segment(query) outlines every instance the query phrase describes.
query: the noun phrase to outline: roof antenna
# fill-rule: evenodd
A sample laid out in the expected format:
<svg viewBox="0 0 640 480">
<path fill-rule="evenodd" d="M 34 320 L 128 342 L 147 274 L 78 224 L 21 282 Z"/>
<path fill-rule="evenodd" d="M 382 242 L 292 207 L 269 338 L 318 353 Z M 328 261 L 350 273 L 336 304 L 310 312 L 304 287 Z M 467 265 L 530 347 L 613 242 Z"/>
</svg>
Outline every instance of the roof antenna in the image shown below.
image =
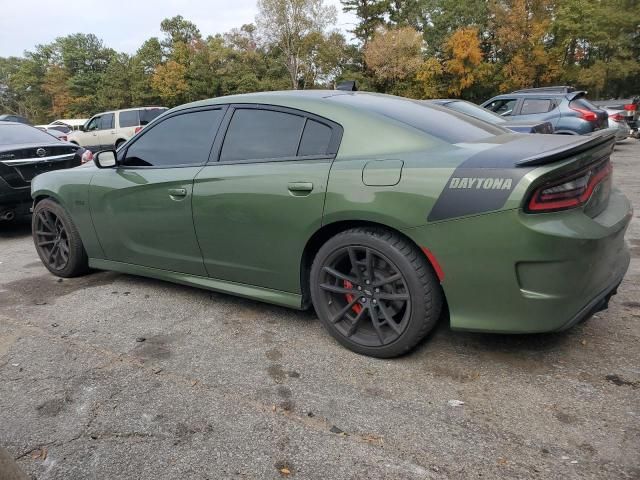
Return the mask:
<svg viewBox="0 0 640 480">
<path fill-rule="evenodd" d="M 335 88 L 336 90 L 349 91 L 358 91 L 357 84 L 356 86 L 356 81 L 352 80 L 345 80 L 337 83 Z"/>
</svg>

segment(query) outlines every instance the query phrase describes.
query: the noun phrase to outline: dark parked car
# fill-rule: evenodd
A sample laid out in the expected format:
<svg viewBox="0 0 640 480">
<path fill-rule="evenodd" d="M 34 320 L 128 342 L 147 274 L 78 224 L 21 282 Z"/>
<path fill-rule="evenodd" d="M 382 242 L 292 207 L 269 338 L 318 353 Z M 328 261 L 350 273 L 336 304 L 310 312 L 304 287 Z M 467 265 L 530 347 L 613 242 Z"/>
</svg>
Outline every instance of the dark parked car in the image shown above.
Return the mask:
<svg viewBox="0 0 640 480">
<path fill-rule="evenodd" d="M 503 117 L 494 113 L 471 102 L 455 99 L 435 99 L 433 100 L 425 100 L 424 103 L 439 105 L 463 113 L 467 114 L 490 123 L 497 124 L 510 130 L 520 133 L 527 133 L 550 134 L 554 133 L 552 122 L 529 120 L 523 120 L 507 117 Z"/>
<path fill-rule="evenodd" d="M 30 123 L 26 118 L 18 115 L 10 114 L 4 114 L 0 115 L 0 121 L 15 122 L 21 123 L 29 125 Z"/>
<path fill-rule="evenodd" d="M 587 100 L 585 91 L 578 91 L 571 87 L 563 86 L 557 87 L 535 88 L 520 90 L 511 93 L 496 96 L 485 102 L 481 106 L 501 116 L 530 121 L 548 121 L 552 123 L 556 134 L 588 134 L 594 131 L 608 128 L 608 116 L 606 111 L 597 107 Z"/>
<path fill-rule="evenodd" d="M 73 167 L 81 164 L 84 149 L 75 145 L 57 140 L 55 137 L 36 128 L 16 122 L 0 121 L 0 220 L 11 220 L 18 215 L 28 214 L 32 201 L 30 194 L 31 181 L 36 175 L 48 171 Z"/>
</svg>

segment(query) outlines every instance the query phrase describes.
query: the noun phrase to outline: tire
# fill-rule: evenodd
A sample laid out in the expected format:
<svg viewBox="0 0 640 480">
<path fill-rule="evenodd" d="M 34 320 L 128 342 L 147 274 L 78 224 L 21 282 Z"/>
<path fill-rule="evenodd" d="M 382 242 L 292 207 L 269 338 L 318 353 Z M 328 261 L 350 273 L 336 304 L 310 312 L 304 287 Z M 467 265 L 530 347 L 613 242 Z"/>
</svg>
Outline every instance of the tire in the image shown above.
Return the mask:
<svg viewBox="0 0 640 480">
<path fill-rule="evenodd" d="M 126 140 L 121 140 L 123 139 L 116 141 L 115 146 L 115 150 L 117 150 L 127 141 Z"/>
<path fill-rule="evenodd" d="M 333 337 L 344 346 L 357 353 L 380 358 L 389 358 L 406 354 L 422 341 L 437 323 L 442 308 L 443 294 L 433 271 L 423 253 L 401 235 L 383 229 L 366 227 L 347 230 L 332 237 L 319 250 L 311 267 L 310 288 L 314 308 L 323 325 Z"/>
<path fill-rule="evenodd" d="M 70 216 L 63 207 L 52 199 L 44 199 L 35 205 L 32 217 L 32 234 L 37 253 L 47 269 L 56 276 L 67 278 L 83 275 L 89 271 L 88 264 L 88 258 L 77 229 Z"/>
</svg>

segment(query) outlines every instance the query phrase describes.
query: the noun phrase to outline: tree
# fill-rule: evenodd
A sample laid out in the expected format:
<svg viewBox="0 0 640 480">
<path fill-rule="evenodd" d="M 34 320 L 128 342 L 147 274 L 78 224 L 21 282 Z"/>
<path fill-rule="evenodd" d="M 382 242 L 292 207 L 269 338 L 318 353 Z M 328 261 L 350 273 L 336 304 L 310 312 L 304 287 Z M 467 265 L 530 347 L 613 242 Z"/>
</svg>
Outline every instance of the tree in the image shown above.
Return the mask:
<svg viewBox="0 0 640 480">
<path fill-rule="evenodd" d="M 473 28 L 461 28 L 455 31 L 446 41 L 444 45 L 445 53 L 448 59 L 445 62 L 445 68 L 448 75 L 448 93 L 455 96 L 459 96 L 466 89 L 472 86 L 478 79 L 479 67 L 482 62 L 483 57 L 478 36 L 478 29 Z"/>
<path fill-rule="evenodd" d="M 358 18 L 358 22 L 352 32 L 361 42 L 365 46 L 372 37 L 377 29 L 385 25 L 385 17 L 388 7 L 388 0 L 341 0 L 344 12 L 351 12 Z"/>
<path fill-rule="evenodd" d="M 546 43 L 553 13 L 553 0 L 494 0 L 490 7 L 492 17 L 491 26 L 494 31 L 494 45 L 496 56 L 503 64 L 500 90 L 508 91 L 520 88 L 541 86 L 549 84 L 558 78 L 560 71 L 558 60 L 554 52 L 549 49 Z"/>
<path fill-rule="evenodd" d="M 189 44 L 196 40 L 200 40 L 201 36 L 200 32 L 196 25 L 190 21 L 185 19 L 180 15 L 162 20 L 161 25 L 161 30 L 165 35 L 165 39 L 162 43 L 163 47 L 170 51 L 178 44 Z"/>
<path fill-rule="evenodd" d="M 188 85 L 186 79 L 186 66 L 171 60 L 165 64 L 159 65 L 151 79 L 151 85 L 163 101 L 172 106 L 179 104 L 188 89 Z"/>
<path fill-rule="evenodd" d="M 289 74 L 292 89 L 297 89 L 301 78 L 301 66 L 305 61 L 304 55 L 309 52 L 307 37 L 311 35 L 322 34 L 328 25 L 336 22 L 336 11 L 334 6 L 327 7 L 323 4 L 323 0 L 258 0 L 259 13 L 256 19 L 259 31 L 266 41 L 275 46 L 281 53 L 284 64 Z"/>
<path fill-rule="evenodd" d="M 446 40 L 457 30 L 461 28 L 477 28 L 483 51 L 486 55 L 490 46 L 488 39 L 490 35 L 488 31 L 489 5 L 488 0 L 421 0 L 421 12 L 424 18 L 423 29 L 428 54 L 438 56 L 442 55 Z"/>
<path fill-rule="evenodd" d="M 395 93 L 401 93 L 402 89 L 407 87 L 406 82 L 413 81 L 423 62 L 422 49 L 423 44 L 422 35 L 410 26 L 401 28 L 379 29 L 366 47 L 364 53 L 365 60 L 368 67 L 379 81 Z"/>
</svg>

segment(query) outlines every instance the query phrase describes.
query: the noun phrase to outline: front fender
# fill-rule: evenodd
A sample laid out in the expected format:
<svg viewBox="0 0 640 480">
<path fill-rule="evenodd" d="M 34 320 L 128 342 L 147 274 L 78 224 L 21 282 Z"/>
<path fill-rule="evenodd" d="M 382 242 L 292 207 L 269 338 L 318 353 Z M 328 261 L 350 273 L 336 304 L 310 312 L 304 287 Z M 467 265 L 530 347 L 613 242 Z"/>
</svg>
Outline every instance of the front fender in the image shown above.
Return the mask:
<svg viewBox="0 0 640 480">
<path fill-rule="evenodd" d="M 89 202 L 89 191 L 91 179 L 95 173 L 95 169 L 83 167 L 79 167 L 71 169 L 59 170 L 40 174 L 33 179 L 31 185 L 31 195 L 35 202 L 45 198 L 52 198 L 62 206 L 68 212 L 77 228 L 86 251 L 90 258 L 105 258 L 104 253 L 97 237 L 93 224 Z"/>
</svg>

